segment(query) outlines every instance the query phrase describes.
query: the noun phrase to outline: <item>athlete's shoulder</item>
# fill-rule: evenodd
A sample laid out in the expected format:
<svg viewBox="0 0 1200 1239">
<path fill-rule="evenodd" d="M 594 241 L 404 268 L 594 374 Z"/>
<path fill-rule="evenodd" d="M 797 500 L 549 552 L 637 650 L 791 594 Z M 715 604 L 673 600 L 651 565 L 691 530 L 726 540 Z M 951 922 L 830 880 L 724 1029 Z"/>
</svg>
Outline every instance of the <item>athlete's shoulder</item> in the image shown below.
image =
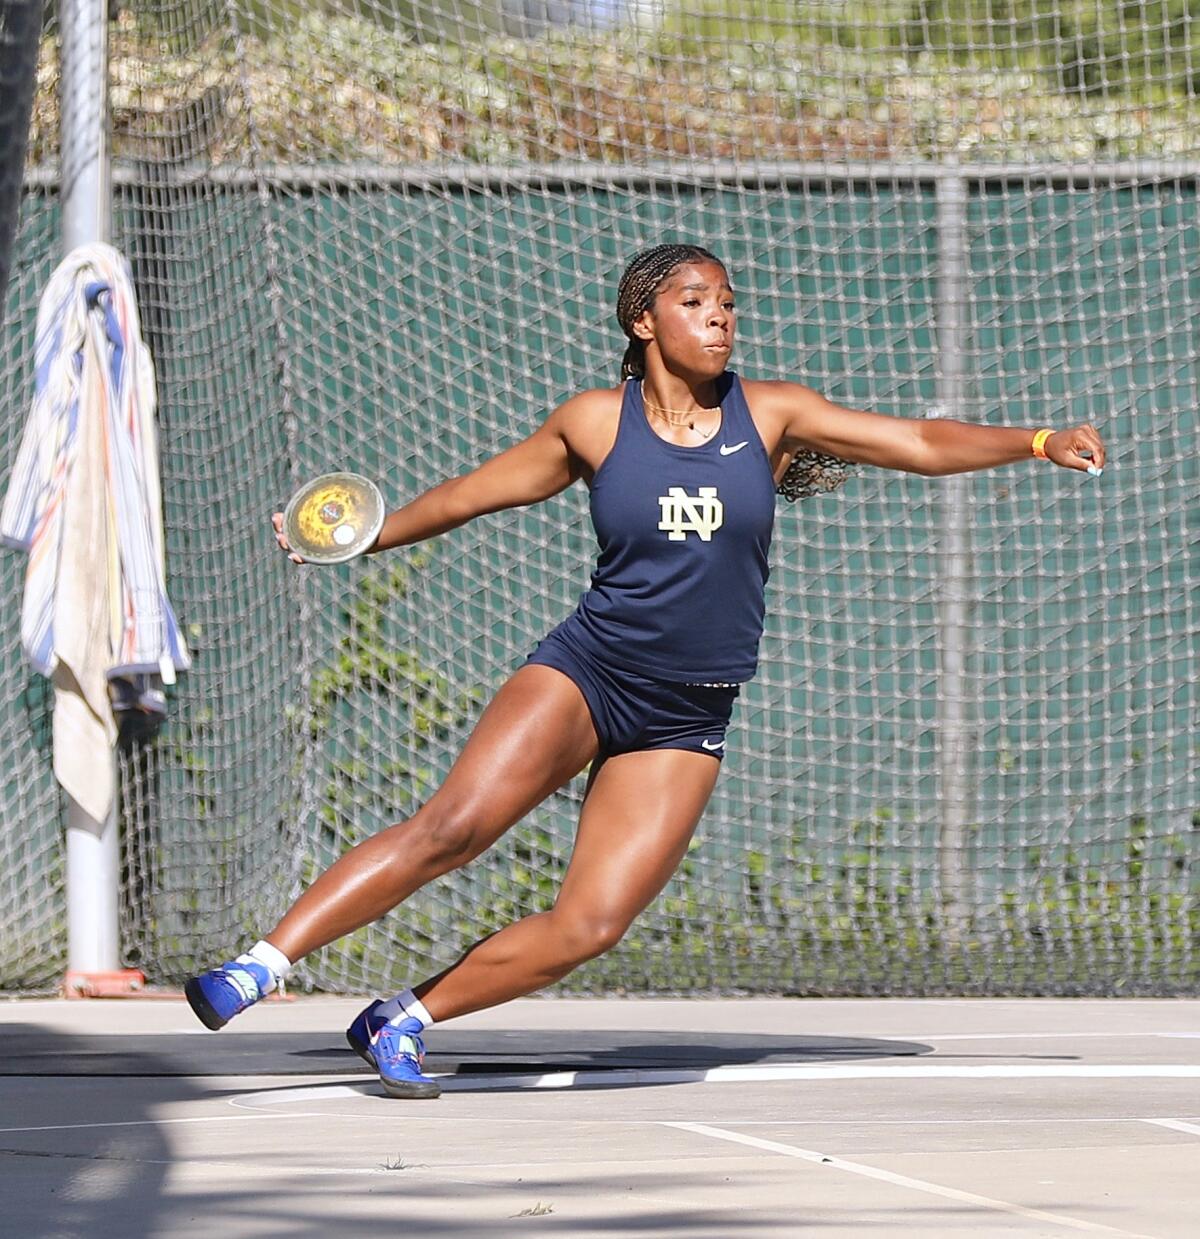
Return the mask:
<svg viewBox="0 0 1200 1239">
<path fill-rule="evenodd" d="M 812 388 L 800 383 L 788 380 L 750 380 L 743 377 L 740 381 L 747 401 L 770 408 L 794 407 L 798 403 L 804 404 L 823 400 L 821 394 Z"/>
<path fill-rule="evenodd" d="M 558 406 L 551 414 L 548 421 L 569 443 L 599 433 L 604 434 L 612 431 L 620 412 L 624 389 L 621 385 L 615 388 L 600 388 L 587 390 L 576 394 Z"/>
<path fill-rule="evenodd" d="M 564 423 L 583 422 L 619 412 L 624 394 L 624 384 L 611 388 L 601 388 L 591 389 L 575 394 L 557 407 L 551 415 Z"/>
<path fill-rule="evenodd" d="M 810 419 L 822 416 L 822 412 L 827 406 L 827 401 L 818 391 L 803 384 L 785 380 L 743 380 L 743 392 L 748 407 L 768 442 L 774 442 L 776 437 L 794 430 L 797 424 L 807 424 Z"/>
<path fill-rule="evenodd" d="M 616 436 L 624 390 L 623 385 L 615 388 L 600 388 L 583 391 L 571 397 L 558 406 L 547 419 L 546 428 L 557 435 L 581 465 L 584 477 L 590 477 L 611 448 Z"/>
</svg>

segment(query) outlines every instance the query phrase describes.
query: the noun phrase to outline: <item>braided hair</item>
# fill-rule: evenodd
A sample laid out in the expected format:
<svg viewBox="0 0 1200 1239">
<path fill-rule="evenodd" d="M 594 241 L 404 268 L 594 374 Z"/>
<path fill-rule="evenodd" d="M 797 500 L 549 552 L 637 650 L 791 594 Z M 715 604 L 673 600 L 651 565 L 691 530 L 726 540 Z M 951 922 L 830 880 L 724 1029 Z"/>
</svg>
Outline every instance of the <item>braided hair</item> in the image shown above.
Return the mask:
<svg viewBox="0 0 1200 1239">
<path fill-rule="evenodd" d="M 616 316 L 623 332 L 630 341 L 622 361 L 621 379 L 644 377 L 644 363 L 645 343 L 632 334 L 632 325 L 653 303 L 662 284 L 681 265 L 695 263 L 714 263 L 723 267 L 724 263 L 708 250 L 696 245 L 663 244 L 641 252 L 630 261 L 621 278 L 618 289 Z"/>
<path fill-rule="evenodd" d="M 699 246 L 663 244 L 639 253 L 628 264 L 619 282 L 616 315 L 622 330 L 630 341 L 622 361 L 621 380 L 644 377 L 645 342 L 632 335 L 632 325 L 653 303 L 663 283 L 680 265 L 707 262 L 725 266 L 713 253 Z M 846 481 L 851 471 L 849 463 L 829 454 L 801 449 L 794 456 L 777 486 L 777 493 L 792 501 L 835 490 Z"/>
<path fill-rule="evenodd" d="M 853 470 L 850 463 L 838 457 L 817 451 L 803 449 L 796 452 L 776 487 L 776 493 L 793 502 L 797 500 L 833 491 L 845 483 Z"/>
</svg>

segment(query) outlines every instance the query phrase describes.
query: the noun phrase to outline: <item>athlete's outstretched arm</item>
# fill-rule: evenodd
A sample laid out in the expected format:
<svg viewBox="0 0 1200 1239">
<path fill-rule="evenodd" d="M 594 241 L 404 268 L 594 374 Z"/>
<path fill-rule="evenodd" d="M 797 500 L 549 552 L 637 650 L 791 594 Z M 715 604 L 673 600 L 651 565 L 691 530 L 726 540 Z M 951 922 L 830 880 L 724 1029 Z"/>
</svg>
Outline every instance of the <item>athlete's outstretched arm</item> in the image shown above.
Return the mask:
<svg viewBox="0 0 1200 1239">
<path fill-rule="evenodd" d="M 782 431 L 781 447 L 790 452 L 805 448 L 831 454 L 846 460 L 930 476 L 960 473 L 1016 462 L 1030 457 L 1036 428 L 1000 427 L 942 419 L 911 419 L 849 409 L 833 403 L 811 389 L 796 383 L 756 383 L 755 402 Z M 1058 466 L 1080 470 L 1104 468 L 1105 446 L 1095 429 L 1087 425 L 1056 431 L 1045 441 L 1046 456 Z"/>
<path fill-rule="evenodd" d="M 559 406 L 532 435 L 463 475 L 441 482 L 386 517 L 377 540 L 367 553 L 413 544 L 451 530 L 482 514 L 534 504 L 562 491 L 581 475 L 581 464 L 568 443 L 569 426 L 579 418 L 587 416 L 602 393 L 584 392 Z M 282 516 L 277 513 L 274 518 L 277 539 L 284 550 L 290 550 L 282 533 Z M 292 559 L 302 562 L 294 553 Z"/>
<path fill-rule="evenodd" d="M 443 481 L 387 516 L 376 541 L 368 553 L 416 543 L 454 529 L 485 513 L 532 504 L 562 491 L 578 476 L 560 429 L 557 410 L 532 435 L 466 474 Z"/>
</svg>

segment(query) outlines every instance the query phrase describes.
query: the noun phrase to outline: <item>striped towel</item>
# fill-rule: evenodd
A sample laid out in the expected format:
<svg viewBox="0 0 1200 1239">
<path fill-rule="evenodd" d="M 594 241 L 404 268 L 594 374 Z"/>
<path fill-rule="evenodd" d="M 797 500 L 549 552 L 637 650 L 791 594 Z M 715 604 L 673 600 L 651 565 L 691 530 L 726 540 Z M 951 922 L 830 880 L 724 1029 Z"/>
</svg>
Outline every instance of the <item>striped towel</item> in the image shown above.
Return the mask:
<svg viewBox="0 0 1200 1239">
<path fill-rule="evenodd" d="M 191 662 L 165 588 L 153 364 L 143 343 L 128 265 L 115 249 L 99 244 L 76 248 L 55 271 L 40 302 L 35 349 L 35 395 L 0 518 L 0 541 L 29 552 L 21 628 L 22 645 L 35 668 L 55 681 L 55 771 L 67 791 L 100 822 L 113 798 L 110 750 L 117 734 L 108 691 L 108 678 L 153 674 L 169 684 Z"/>
</svg>

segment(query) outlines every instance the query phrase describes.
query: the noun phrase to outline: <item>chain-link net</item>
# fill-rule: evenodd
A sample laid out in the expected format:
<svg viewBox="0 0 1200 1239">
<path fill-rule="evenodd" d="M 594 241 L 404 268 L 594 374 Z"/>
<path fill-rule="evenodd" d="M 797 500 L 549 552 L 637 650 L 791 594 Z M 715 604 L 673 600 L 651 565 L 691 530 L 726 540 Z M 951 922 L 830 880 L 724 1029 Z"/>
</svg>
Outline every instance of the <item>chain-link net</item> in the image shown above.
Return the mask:
<svg viewBox="0 0 1200 1239">
<path fill-rule="evenodd" d="M 0 0 L 0 305 L 4 301 L 20 198 L 30 113 L 35 84 L 42 8 L 41 0 Z"/>
<path fill-rule="evenodd" d="M 0 556 L 0 588 L 10 600 L 3 623 L 4 639 L 0 651 L 0 747 L 4 755 L 2 803 L 5 826 L 0 832 L 0 986 L 34 990 L 51 986 L 65 963 L 65 912 L 62 887 L 63 865 L 58 827 L 62 802 L 49 769 L 51 692 L 26 665 L 17 640 L 24 562 L 12 554 Z M 15 457 L 23 424 L 20 406 L 31 374 L 36 300 L 52 269 L 56 220 L 51 200 L 31 184 L 23 202 L 22 179 L 37 72 L 42 0 L 0 0 L 0 305 L 4 333 L 0 334 L 0 387 L 4 400 L 0 424 L 0 457 L 8 466 Z"/>
<path fill-rule="evenodd" d="M 276 0 L 137 2 L 113 27 L 112 65 L 117 244 L 131 259 L 159 379 L 169 588 L 195 657 L 162 734 L 123 757 L 125 962 L 170 982 L 267 930 L 302 885 L 349 846 L 414 809 L 443 778 L 486 699 L 585 587 L 594 545 L 580 488 L 533 509 L 490 516 L 420 548 L 333 569 L 294 569 L 275 548 L 267 521 L 302 478 L 344 467 L 377 477 L 392 506 L 517 440 L 572 391 L 616 382 L 623 342 L 612 316 L 617 276 L 632 252 L 661 241 L 696 240 L 725 258 L 741 300 L 739 369 L 755 377 L 799 379 L 852 406 L 1032 426 L 1094 421 L 1113 448 L 1100 482 L 1034 463 L 956 479 L 928 480 L 862 469 L 834 493 L 780 506 L 761 675 L 743 694 L 721 782 L 680 873 L 620 946 L 566 983 L 581 988 L 869 993 L 1181 993 L 1195 989 L 1200 837 L 1197 496 L 1200 25 L 1183 3 L 714 0 L 289 4 Z M 569 855 L 582 784 L 555 795 L 480 860 L 307 961 L 300 979 L 330 989 L 387 988 L 424 976 L 482 934 L 551 902 Z M 5 726 L 28 777 L 9 784 L 3 852 L 43 858 L 5 876 L 0 918 L 18 917 L 55 887 L 52 798 L 33 751 L 12 640 Z M 28 324 L 53 244 L 53 197 L 26 201 L 16 320 Z M 25 329 L 5 335 L 8 445 L 28 389 Z M 34 170 L 46 159 L 56 105 L 50 83 L 38 99 Z M 36 970 L 0 973 L 9 987 L 46 975 L 58 941 L 40 937 Z"/>
</svg>

